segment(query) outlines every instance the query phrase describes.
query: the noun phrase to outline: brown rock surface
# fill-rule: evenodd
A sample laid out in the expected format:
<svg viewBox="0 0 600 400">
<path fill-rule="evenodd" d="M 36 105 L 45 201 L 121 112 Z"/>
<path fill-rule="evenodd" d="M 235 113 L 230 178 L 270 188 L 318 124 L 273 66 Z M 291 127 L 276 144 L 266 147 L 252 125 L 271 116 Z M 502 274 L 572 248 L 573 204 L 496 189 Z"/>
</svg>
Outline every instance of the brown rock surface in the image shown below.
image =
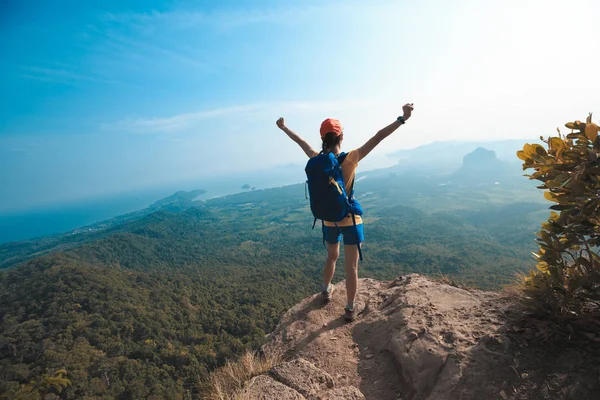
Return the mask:
<svg viewBox="0 0 600 400">
<path fill-rule="evenodd" d="M 363 394 L 356 388 L 352 386 L 348 386 L 341 388 L 333 389 L 323 394 L 322 399 L 325 400 L 364 400 L 365 398 Z"/>
<path fill-rule="evenodd" d="M 321 387 L 310 393 L 311 398 L 326 398 L 334 393 L 351 393 L 354 386 L 368 400 L 434 400 L 457 399 L 469 400 L 490 399 L 593 399 L 600 390 L 600 350 L 592 347 L 579 348 L 562 342 L 552 347 L 546 344 L 534 346 L 515 325 L 514 299 L 500 293 L 461 289 L 414 274 L 389 282 L 380 282 L 370 279 L 360 279 L 359 296 L 363 306 L 356 321 L 349 324 L 344 321 L 345 282 L 338 282 L 332 303 L 323 304 L 319 295 L 309 297 L 288 311 L 274 332 L 269 335 L 263 351 L 283 353 L 287 360 L 304 359 L 331 376 L 336 389 L 327 391 Z"/>
<path fill-rule="evenodd" d="M 329 389 L 334 387 L 334 382 L 332 378 L 329 374 L 303 359 L 295 359 L 295 360 L 278 365 L 272 368 L 270 373 L 275 379 L 289 387 L 294 389 L 309 399 L 316 399 L 321 398 L 317 395 L 324 392 Z"/>
<path fill-rule="evenodd" d="M 307 400 L 301 394 L 266 375 L 261 375 L 252 379 L 246 386 L 240 397 L 241 399 L 264 400 L 271 400 L 275 399 L 280 400 Z"/>
</svg>

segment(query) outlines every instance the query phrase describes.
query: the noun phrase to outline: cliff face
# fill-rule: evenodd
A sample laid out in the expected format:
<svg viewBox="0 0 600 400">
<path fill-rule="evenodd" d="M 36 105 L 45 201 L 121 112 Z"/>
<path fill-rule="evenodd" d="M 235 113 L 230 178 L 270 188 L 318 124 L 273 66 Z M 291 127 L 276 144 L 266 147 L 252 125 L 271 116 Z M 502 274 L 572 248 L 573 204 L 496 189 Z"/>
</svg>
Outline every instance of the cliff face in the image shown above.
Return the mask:
<svg viewBox="0 0 600 400">
<path fill-rule="evenodd" d="M 345 302 L 344 282 L 337 284 L 333 302 L 324 305 L 318 295 L 311 296 L 288 311 L 263 348 L 264 353 L 282 354 L 287 362 L 275 367 L 267 374 L 255 378 L 246 385 L 244 398 L 255 399 L 416 399 L 593 399 L 600 391 L 600 358 L 597 350 L 571 344 L 534 346 L 531 339 L 538 331 L 523 326 L 510 296 L 495 293 L 461 289 L 413 274 L 388 283 L 362 278 L 359 289 L 359 317 L 351 324 L 345 323 L 342 315 Z"/>
</svg>

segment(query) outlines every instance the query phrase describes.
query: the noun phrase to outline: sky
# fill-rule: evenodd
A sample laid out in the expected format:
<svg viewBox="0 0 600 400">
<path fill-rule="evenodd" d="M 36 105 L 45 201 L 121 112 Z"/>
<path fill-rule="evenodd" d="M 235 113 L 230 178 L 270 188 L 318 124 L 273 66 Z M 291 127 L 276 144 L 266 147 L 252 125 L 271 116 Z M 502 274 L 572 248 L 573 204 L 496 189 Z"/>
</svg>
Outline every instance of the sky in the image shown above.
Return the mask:
<svg viewBox="0 0 600 400">
<path fill-rule="evenodd" d="M 414 116 L 362 162 L 360 169 L 374 168 L 394 161 L 384 156 L 397 150 L 443 140 L 533 139 L 554 134 L 567 120 L 584 119 L 591 110 L 600 114 L 600 55 L 598 51 L 600 2 L 593 0 L 557 0 L 287 1 L 171 1 L 151 0 L 58 1 L 4 0 L 0 6 L 0 213 L 197 179 L 305 163 L 304 153 L 275 126 L 276 119 L 283 115 L 288 126 L 319 148 L 319 123 L 329 116 L 343 121 L 346 150 L 358 147 L 400 114 L 403 103 L 414 102 Z"/>
</svg>

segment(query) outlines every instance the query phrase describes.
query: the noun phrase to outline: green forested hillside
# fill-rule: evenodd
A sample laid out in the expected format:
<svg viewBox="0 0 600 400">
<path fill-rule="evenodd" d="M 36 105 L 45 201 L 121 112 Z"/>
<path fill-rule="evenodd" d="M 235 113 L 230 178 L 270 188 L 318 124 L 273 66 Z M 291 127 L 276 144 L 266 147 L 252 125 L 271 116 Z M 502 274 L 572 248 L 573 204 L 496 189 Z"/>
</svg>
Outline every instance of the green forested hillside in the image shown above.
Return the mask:
<svg viewBox="0 0 600 400">
<path fill-rule="evenodd" d="M 244 349 L 258 345 L 265 334 L 273 328 L 284 311 L 319 288 L 324 251 L 319 226 L 311 231 L 312 219 L 300 184 L 195 203 L 183 212 L 159 210 L 138 219 L 123 222 L 97 238 L 69 250 L 40 257 L 0 273 L 0 393 L 44 374 L 65 368 L 74 385 L 61 395 L 65 398 L 194 398 L 198 383 L 207 372 Z M 534 203 L 511 203 L 487 196 L 496 189 L 435 188 L 438 203 L 416 184 L 408 189 L 383 177 L 361 183 L 366 226 L 365 261 L 360 266 L 360 276 L 389 280 L 404 272 L 443 273 L 488 290 L 510 281 L 514 273 L 529 268 L 537 215 L 545 206 Z M 418 190 L 422 201 L 406 206 L 408 196 L 414 199 Z M 335 280 L 343 279 L 343 268 L 339 268 Z M 513 198 L 522 199 L 523 193 L 515 190 Z"/>
<path fill-rule="evenodd" d="M 201 271 L 156 271 L 151 273 L 89 264 L 61 254 L 36 260 L 3 276 L 2 302 L 0 378 L 4 382 L 26 381 L 44 372 L 66 368 L 74 385 L 67 393 L 69 399 L 103 395 L 107 398 L 144 398 L 152 394 L 160 398 L 177 398 L 188 392 L 193 393 L 195 384 L 211 369 L 249 346 L 257 346 L 267 330 L 273 327 L 283 310 L 299 300 L 298 294 L 310 291 L 307 276 L 293 270 L 273 275 L 254 267 L 234 271 L 230 268 L 213 268 Z"/>
<path fill-rule="evenodd" d="M 143 218 L 158 211 L 180 212 L 192 207 L 197 197 L 206 192 L 202 190 L 195 190 L 188 192 L 178 192 L 170 196 L 155 202 L 144 209 L 126 214 L 88 226 L 80 228 L 66 234 L 57 234 L 35 239 L 25 240 L 20 242 L 0 244 L 0 269 L 7 268 L 33 258 L 57 251 L 64 251 L 121 231 L 129 227 L 129 223 Z"/>
</svg>

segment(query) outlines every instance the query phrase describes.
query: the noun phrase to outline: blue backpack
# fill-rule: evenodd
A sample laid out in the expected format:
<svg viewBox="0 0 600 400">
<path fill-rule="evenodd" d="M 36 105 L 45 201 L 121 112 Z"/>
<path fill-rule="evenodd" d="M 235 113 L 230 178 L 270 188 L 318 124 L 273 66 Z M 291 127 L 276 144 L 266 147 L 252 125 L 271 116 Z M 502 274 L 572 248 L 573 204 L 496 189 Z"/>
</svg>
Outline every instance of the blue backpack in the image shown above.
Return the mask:
<svg viewBox="0 0 600 400">
<path fill-rule="evenodd" d="M 342 153 L 337 157 L 331 152 L 327 153 L 321 152 L 320 154 L 310 159 L 307 163 L 305 170 L 307 177 L 307 184 L 311 210 L 315 219 L 313 223 L 313 230 L 317 219 L 324 221 L 339 222 L 351 214 L 356 227 L 355 215 L 363 215 L 362 207 L 354 198 L 354 188 L 352 187 L 348 193 L 344 183 L 344 179 L 341 166 L 348 153 Z M 359 245 L 359 252 L 360 258 L 362 261 L 362 253 Z"/>
</svg>

